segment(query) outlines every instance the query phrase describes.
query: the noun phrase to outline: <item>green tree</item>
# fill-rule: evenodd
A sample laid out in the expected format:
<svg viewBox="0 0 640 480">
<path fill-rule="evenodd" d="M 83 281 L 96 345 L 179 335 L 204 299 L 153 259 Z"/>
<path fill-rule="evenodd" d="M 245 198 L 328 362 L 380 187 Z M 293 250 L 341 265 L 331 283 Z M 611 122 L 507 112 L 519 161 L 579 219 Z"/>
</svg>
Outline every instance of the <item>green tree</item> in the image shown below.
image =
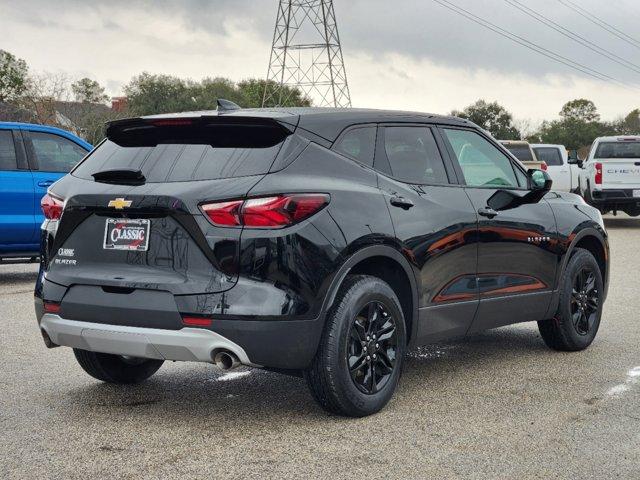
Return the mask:
<svg viewBox="0 0 640 480">
<path fill-rule="evenodd" d="M 515 140 L 520 139 L 520 133 L 514 124 L 512 114 L 496 102 L 489 103 L 482 99 L 460 111 L 453 111 L 452 115 L 470 120 L 482 128 L 488 131 L 496 138 L 502 140 Z"/>
<path fill-rule="evenodd" d="M 600 120 L 600 116 L 595 105 L 592 101 L 585 99 L 575 99 L 564 104 L 559 114 L 564 119 L 571 119 L 580 120 L 587 123 L 592 122 L 596 122 Z"/>
<path fill-rule="evenodd" d="M 85 77 L 73 83 L 71 86 L 72 91 L 75 97 L 76 101 L 84 103 L 103 103 L 107 101 L 109 97 L 105 93 L 105 89 L 96 81 Z"/>
<path fill-rule="evenodd" d="M 640 135 L 640 109 L 636 108 L 627 115 L 622 122 L 622 129 L 625 134 L 631 134 Z"/>
<path fill-rule="evenodd" d="M 19 99 L 26 91 L 28 87 L 28 68 L 25 61 L 16 57 L 7 51 L 0 49 L 0 102 L 13 102 Z"/>
<path fill-rule="evenodd" d="M 224 77 L 206 78 L 200 82 L 196 82 L 166 75 L 153 75 L 145 72 L 138 76 L 133 78 L 125 88 L 125 92 L 128 98 L 128 105 L 131 112 L 137 115 L 200 110 L 216 110 L 216 101 L 220 98 L 232 101 L 245 108 L 254 107 L 260 107 L 265 86 L 265 81 L 258 79 L 248 79 L 236 84 L 232 81 Z M 304 96 L 300 90 L 285 87 L 288 100 L 285 106 L 308 106 L 312 103 Z"/>
<path fill-rule="evenodd" d="M 561 120 L 547 121 L 543 122 L 540 129 L 536 134 L 537 141 L 564 145 L 570 150 L 577 150 L 591 144 L 596 137 L 615 134 L 619 128 L 615 122 L 600 122 L 600 116 L 594 103 L 586 99 L 576 99 L 564 104 L 560 112 Z"/>
<path fill-rule="evenodd" d="M 257 108 L 261 107 L 267 81 L 263 79 L 247 79 L 238 83 L 238 87 L 244 98 L 243 106 L 251 108 Z M 311 101 L 300 89 L 284 86 L 282 98 L 286 99 L 283 106 L 288 107 L 307 107 L 312 105 Z M 270 80 L 268 84 L 269 89 L 272 90 L 278 87 L 277 83 Z M 268 107 L 274 107 L 275 103 L 264 106 Z"/>
<path fill-rule="evenodd" d="M 145 115 L 174 112 L 197 110 L 191 89 L 193 82 L 183 80 L 174 76 L 164 75 L 155 75 L 145 72 L 135 77 L 124 88 L 130 112 L 135 115 Z"/>
</svg>

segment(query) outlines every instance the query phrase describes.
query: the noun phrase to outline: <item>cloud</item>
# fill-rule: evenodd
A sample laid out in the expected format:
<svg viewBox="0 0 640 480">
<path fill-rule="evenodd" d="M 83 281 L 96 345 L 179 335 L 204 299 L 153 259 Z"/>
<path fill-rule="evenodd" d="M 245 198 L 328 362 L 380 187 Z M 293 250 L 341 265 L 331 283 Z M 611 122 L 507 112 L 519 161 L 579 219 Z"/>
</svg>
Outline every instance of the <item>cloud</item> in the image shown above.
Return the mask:
<svg viewBox="0 0 640 480">
<path fill-rule="evenodd" d="M 480 97 L 502 102 L 518 116 L 539 119 L 554 116 L 564 102 L 581 95 L 595 100 L 606 118 L 631 111 L 638 92 L 594 80 L 513 43 L 429 0 L 335 0 L 335 7 L 353 100 L 359 106 L 383 106 L 443 112 L 462 107 Z M 3 33 L 3 48 L 25 59 L 34 70 L 64 71 L 73 76 L 87 75 L 102 82 L 112 95 L 120 94 L 120 87 L 142 71 L 194 78 L 225 76 L 235 79 L 265 75 L 278 0 L 144 0 L 83 1 L 79 0 L 34 0 L 19 2 L 0 0 L 0 29 Z M 449 0 L 471 12 L 558 53 L 625 82 L 640 82 L 640 75 L 594 53 L 529 18 L 503 0 Z M 520 1 L 621 57 L 640 64 L 640 51 L 592 24 L 556 0 Z M 580 6 L 630 35 L 635 35 L 640 9 L 634 0 L 621 0 L 619 9 L 597 0 L 580 0 Z"/>
</svg>

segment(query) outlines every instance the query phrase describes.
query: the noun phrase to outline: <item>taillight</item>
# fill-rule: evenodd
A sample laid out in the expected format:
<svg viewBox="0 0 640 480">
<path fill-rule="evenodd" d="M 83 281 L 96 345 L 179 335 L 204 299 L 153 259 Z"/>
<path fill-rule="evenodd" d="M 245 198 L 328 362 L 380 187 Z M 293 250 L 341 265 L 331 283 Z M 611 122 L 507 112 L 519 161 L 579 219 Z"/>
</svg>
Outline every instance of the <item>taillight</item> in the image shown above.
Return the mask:
<svg viewBox="0 0 640 480">
<path fill-rule="evenodd" d="M 291 225 L 306 219 L 316 213 L 329 203 L 329 194 L 288 194 L 274 196 L 222 202 L 209 203 L 201 206 L 203 211 L 213 224 L 220 226 L 242 226 L 260 228 L 279 228 Z"/>
<path fill-rule="evenodd" d="M 547 171 L 548 167 L 546 163 L 547 162 L 543 162 L 541 163 L 541 167 L 540 169 L 544 171 Z"/>
<path fill-rule="evenodd" d="M 57 220 L 61 217 L 63 209 L 64 204 L 62 200 L 56 198 L 48 194 L 46 194 L 41 201 L 41 208 L 46 219 L 53 220 Z"/>
<path fill-rule="evenodd" d="M 207 317 L 190 316 L 186 315 L 182 317 L 182 321 L 183 325 L 193 327 L 211 327 L 212 323 L 212 319 Z"/>
<path fill-rule="evenodd" d="M 44 306 L 44 312 L 47 313 L 57 314 L 59 313 L 61 309 L 61 305 L 59 303 L 55 302 L 44 301 L 43 308 Z"/>
<path fill-rule="evenodd" d="M 602 184 L 602 177 L 603 179 L 602 170 L 602 163 L 595 163 L 595 179 L 594 177 L 595 184 L 600 185 Z"/>
</svg>

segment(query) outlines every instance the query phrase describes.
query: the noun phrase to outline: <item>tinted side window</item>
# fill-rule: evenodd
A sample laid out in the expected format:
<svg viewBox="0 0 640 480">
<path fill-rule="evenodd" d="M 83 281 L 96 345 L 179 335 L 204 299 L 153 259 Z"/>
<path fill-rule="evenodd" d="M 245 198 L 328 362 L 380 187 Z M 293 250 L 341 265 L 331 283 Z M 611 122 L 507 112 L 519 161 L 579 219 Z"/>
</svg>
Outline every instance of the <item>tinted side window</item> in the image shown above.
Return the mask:
<svg viewBox="0 0 640 480">
<path fill-rule="evenodd" d="M 547 165 L 552 166 L 562 166 L 563 164 L 561 155 L 560 151 L 556 148 L 552 147 L 538 147 L 533 149 L 534 150 L 539 161 L 544 161 Z"/>
<path fill-rule="evenodd" d="M 17 170 L 17 165 L 16 156 L 12 132 L 9 130 L 0 130 L 0 170 Z"/>
<path fill-rule="evenodd" d="M 355 159 L 364 164 L 372 166 L 373 162 L 376 138 L 376 127 L 364 127 L 351 130 L 344 134 L 338 141 L 334 147 L 334 150 Z"/>
<path fill-rule="evenodd" d="M 41 132 L 32 132 L 29 133 L 34 153 L 38 163 L 39 170 L 53 172 L 69 172 L 88 152 L 75 143 L 63 137 L 57 135 Z"/>
<path fill-rule="evenodd" d="M 405 182 L 421 184 L 442 184 L 449 183 L 444 164 L 431 129 L 424 127 L 386 127 L 384 140 L 386 153 L 393 177 Z"/>
<path fill-rule="evenodd" d="M 450 129 L 444 129 L 445 134 L 451 145 L 462 170 L 467 186 L 494 186 L 498 187 L 507 186 L 515 187 L 519 186 L 511 161 L 496 147 L 477 133 L 471 131 Z"/>
</svg>

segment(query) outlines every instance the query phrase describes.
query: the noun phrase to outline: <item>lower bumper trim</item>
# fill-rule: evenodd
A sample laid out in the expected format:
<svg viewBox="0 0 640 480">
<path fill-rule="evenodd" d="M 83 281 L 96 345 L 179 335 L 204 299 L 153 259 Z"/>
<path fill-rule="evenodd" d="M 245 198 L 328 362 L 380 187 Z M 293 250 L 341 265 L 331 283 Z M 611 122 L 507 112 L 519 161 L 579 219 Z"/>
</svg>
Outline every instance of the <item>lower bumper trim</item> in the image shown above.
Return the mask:
<svg viewBox="0 0 640 480">
<path fill-rule="evenodd" d="M 232 351 L 244 365 L 259 366 L 251 362 L 244 349 L 236 343 L 213 331 L 195 328 L 185 328 L 178 330 L 168 330 L 105 324 L 68 320 L 54 314 L 44 314 L 40 322 L 40 326 L 54 344 L 96 352 L 144 358 L 178 361 L 196 361 L 213 363 L 213 356 L 220 350 Z"/>
</svg>

